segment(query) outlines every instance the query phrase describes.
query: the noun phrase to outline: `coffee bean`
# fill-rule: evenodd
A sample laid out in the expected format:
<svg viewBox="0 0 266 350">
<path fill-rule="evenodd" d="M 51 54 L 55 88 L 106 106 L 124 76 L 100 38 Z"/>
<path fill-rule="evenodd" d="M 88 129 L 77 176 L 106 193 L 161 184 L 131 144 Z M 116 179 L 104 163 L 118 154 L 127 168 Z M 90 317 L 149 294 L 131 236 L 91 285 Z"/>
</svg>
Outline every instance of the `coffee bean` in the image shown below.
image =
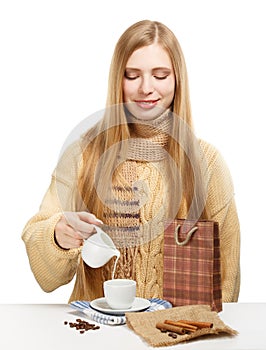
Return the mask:
<svg viewBox="0 0 266 350">
<path fill-rule="evenodd" d="M 168 335 L 169 336 L 175 339 L 176 337 L 177 339 L 177 334 L 175 333 L 169 332 Z"/>
<path fill-rule="evenodd" d="M 66 325 L 68 324 L 70 328 L 75 328 L 81 334 L 85 333 L 85 331 L 92 330 L 96 330 L 100 329 L 100 326 L 95 326 L 97 325 L 88 322 L 84 320 L 82 320 L 78 318 L 75 323 L 73 322 L 64 321 L 64 325 Z"/>
<path fill-rule="evenodd" d="M 159 330 L 163 333 L 167 333 L 167 330 L 163 328 L 162 328 Z"/>
</svg>

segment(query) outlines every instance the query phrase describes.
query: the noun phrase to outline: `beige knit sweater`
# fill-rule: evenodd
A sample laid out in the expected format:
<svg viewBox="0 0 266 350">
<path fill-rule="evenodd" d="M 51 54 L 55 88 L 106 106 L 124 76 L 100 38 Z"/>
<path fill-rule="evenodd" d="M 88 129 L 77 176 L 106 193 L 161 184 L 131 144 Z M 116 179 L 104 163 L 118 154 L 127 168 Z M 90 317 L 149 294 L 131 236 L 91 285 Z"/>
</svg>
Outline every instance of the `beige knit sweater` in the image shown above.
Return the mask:
<svg viewBox="0 0 266 350">
<path fill-rule="evenodd" d="M 70 282 L 74 276 L 78 276 L 70 300 L 84 299 L 91 300 L 102 295 L 102 283 L 104 279 L 110 278 L 114 261 L 110 261 L 106 266 L 100 269 L 89 269 L 83 262 L 80 256 L 80 249 L 63 250 L 54 242 L 54 229 L 63 211 L 73 211 L 77 209 L 73 193 L 75 192 L 77 176 L 80 165 L 80 147 L 78 141 L 68 148 L 62 157 L 52 177 L 51 183 L 44 197 L 38 213 L 29 220 L 24 229 L 22 236 L 25 243 L 31 268 L 43 291 L 50 292 L 61 286 Z M 164 167 L 162 162 L 149 162 L 130 159 L 121 166 L 120 173 L 121 186 L 127 183 L 129 187 L 136 178 L 142 183 L 147 183 L 152 197 L 152 205 L 144 205 L 139 212 L 139 216 L 142 223 L 148 222 L 154 215 L 159 219 L 153 224 L 154 236 L 137 247 L 121 248 L 121 255 L 116 272 L 116 277 L 137 279 L 137 295 L 146 298 L 163 297 L 163 214 L 159 214 L 164 204 L 164 198 L 163 189 L 160 178 Z M 208 166 L 209 179 L 207 200 L 211 213 L 211 219 L 219 222 L 221 250 L 222 286 L 222 297 L 224 302 L 235 302 L 238 298 L 240 283 L 240 234 L 239 223 L 235 205 L 232 181 L 229 171 L 221 155 L 214 147 L 204 141 L 200 141 Z M 108 224 L 110 220 L 115 224 L 113 216 L 107 211 L 104 221 Z M 126 177 L 132 167 L 134 168 L 134 180 Z M 128 217 L 125 217 L 124 226 L 128 226 Z M 120 187 L 118 183 L 116 188 L 119 193 Z M 158 172 L 158 163 L 162 165 Z"/>
</svg>

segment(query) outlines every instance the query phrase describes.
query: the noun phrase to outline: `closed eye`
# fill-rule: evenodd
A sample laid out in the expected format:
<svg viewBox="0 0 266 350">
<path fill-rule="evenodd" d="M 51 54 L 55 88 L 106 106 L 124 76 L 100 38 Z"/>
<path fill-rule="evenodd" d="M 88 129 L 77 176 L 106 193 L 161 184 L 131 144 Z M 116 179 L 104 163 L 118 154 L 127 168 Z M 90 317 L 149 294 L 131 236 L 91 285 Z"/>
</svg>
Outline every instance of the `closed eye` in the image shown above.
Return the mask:
<svg viewBox="0 0 266 350">
<path fill-rule="evenodd" d="M 154 76 L 155 79 L 159 80 L 163 80 L 167 78 L 169 76 L 167 75 L 163 76 Z"/>
<path fill-rule="evenodd" d="M 140 76 L 136 75 L 132 76 L 126 74 L 124 75 L 126 79 L 130 80 L 134 80 L 138 78 Z"/>
</svg>

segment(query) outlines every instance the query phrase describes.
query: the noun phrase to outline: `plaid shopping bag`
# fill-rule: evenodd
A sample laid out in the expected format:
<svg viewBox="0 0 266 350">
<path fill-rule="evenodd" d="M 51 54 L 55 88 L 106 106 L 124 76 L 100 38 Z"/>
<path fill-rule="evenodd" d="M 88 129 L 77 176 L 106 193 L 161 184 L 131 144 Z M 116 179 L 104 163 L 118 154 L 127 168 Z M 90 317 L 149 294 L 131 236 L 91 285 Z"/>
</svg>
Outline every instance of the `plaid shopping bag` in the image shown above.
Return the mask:
<svg viewBox="0 0 266 350">
<path fill-rule="evenodd" d="M 198 304 L 210 305 L 213 310 L 218 312 L 222 310 L 221 276 L 220 271 L 220 247 L 218 223 L 213 221 L 201 220 L 194 222 L 183 219 L 178 219 L 166 224 L 164 236 L 164 270 L 163 297 L 175 306 Z"/>
</svg>

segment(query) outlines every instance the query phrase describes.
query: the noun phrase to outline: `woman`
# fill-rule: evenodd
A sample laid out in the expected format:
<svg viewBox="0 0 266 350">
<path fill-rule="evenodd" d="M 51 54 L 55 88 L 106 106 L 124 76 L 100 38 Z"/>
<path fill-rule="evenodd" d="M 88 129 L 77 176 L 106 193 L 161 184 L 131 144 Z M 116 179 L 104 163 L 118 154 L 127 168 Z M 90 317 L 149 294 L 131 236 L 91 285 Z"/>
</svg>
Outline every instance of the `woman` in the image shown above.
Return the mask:
<svg viewBox="0 0 266 350">
<path fill-rule="evenodd" d="M 33 273 L 43 289 L 48 292 L 70 282 L 76 274 L 76 282 L 70 300 L 91 300 L 102 296 L 102 282 L 111 277 L 114 261 L 110 261 L 102 268 L 92 269 L 83 262 L 79 255 L 84 240 L 94 233 L 94 225 L 104 224 L 105 231 L 111 236 L 121 253 L 115 273 L 115 278 L 131 278 L 137 280 L 137 295 L 144 298 L 163 297 L 163 242 L 165 220 L 175 218 L 209 219 L 218 221 L 220 229 L 222 281 L 222 297 L 224 302 L 233 302 L 238 300 L 240 275 L 239 268 L 239 226 L 230 174 L 222 158 L 215 148 L 193 136 L 187 74 L 184 58 L 176 37 L 166 26 L 158 22 L 143 20 L 129 27 L 120 38 L 115 49 L 110 69 L 107 103 L 103 118 L 65 151 L 59 162 L 39 211 L 26 225 L 23 236 Z"/>
</svg>

